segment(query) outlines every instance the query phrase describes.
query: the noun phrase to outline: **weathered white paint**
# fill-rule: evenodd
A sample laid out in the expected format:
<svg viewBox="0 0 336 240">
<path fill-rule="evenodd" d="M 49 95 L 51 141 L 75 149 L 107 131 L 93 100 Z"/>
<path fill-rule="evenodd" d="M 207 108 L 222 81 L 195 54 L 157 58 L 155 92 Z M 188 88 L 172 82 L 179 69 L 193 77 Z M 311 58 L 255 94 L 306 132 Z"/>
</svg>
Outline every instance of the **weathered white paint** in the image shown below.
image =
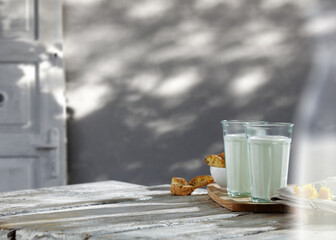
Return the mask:
<svg viewBox="0 0 336 240">
<path fill-rule="evenodd" d="M 0 105 L 0 192 L 5 191 L 59 185 L 65 184 L 66 180 L 65 147 L 65 118 L 64 81 L 62 51 L 62 0 L 57 0 L 0 0 Z"/>
<path fill-rule="evenodd" d="M 267 236 L 259 239 L 268 239 L 274 237 L 281 238 L 294 232 L 293 227 L 295 216 L 291 214 L 259 214 L 236 212 L 231 212 L 214 202 L 207 194 L 206 189 L 198 189 L 190 196 L 171 196 L 169 185 L 162 185 L 146 187 L 139 185 L 113 181 L 104 182 L 11 192 L 0 194 L 0 237 L 4 240 L 9 232 L 15 231 L 15 239 L 132 239 L 136 238 L 145 239 L 200 239 L 245 238 L 252 236 Z"/>
</svg>

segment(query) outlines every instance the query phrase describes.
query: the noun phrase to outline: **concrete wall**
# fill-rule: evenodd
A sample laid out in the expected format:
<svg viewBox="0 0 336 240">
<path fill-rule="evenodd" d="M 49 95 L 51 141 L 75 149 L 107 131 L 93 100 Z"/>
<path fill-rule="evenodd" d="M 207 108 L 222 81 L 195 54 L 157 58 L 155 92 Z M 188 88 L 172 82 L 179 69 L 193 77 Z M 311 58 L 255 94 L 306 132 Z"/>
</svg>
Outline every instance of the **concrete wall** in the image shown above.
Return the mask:
<svg viewBox="0 0 336 240">
<path fill-rule="evenodd" d="M 296 1 L 273 1 L 183 0 L 141 0 L 137 1 L 95 0 L 64 0 L 65 53 L 69 112 L 68 128 L 69 140 L 69 183 L 78 183 L 112 179 L 147 185 L 169 183 L 172 176 L 180 176 L 190 179 L 195 176 L 209 173 L 209 169 L 202 161 L 207 154 L 223 152 L 223 142 L 220 123 L 221 119 L 250 119 L 274 121 L 294 121 L 296 110 L 311 69 L 314 43 L 307 29 L 306 9 Z"/>
</svg>

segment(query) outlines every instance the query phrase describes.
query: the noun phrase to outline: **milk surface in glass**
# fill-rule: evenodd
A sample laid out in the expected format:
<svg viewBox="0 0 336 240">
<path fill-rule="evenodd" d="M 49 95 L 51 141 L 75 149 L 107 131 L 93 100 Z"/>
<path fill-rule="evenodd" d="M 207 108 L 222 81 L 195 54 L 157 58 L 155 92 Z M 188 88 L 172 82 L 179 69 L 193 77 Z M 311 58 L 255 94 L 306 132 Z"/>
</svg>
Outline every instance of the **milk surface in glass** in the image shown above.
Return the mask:
<svg viewBox="0 0 336 240">
<path fill-rule="evenodd" d="M 250 196 L 251 186 L 251 181 L 248 163 L 247 151 L 246 138 L 245 134 L 231 134 L 224 136 L 224 142 L 225 154 L 227 173 L 227 185 L 228 195 L 232 197 L 237 197 Z"/>
<path fill-rule="evenodd" d="M 271 196 L 275 195 L 276 190 L 287 185 L 288 166 L 289 162 L 290 146 L 291 139 L 283 136 L 258 136 L 254 137 L 250 137 L 247 141 L 251 171 L 252 197 L 254 202 L 269 202 Z"/>
</svg>

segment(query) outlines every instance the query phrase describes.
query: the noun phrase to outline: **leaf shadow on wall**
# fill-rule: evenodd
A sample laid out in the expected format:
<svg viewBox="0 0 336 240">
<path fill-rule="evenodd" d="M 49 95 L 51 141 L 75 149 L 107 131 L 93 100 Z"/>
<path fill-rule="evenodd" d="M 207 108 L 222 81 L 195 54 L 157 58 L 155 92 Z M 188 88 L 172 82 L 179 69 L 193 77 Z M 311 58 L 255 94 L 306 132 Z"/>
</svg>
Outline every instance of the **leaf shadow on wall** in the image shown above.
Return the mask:
<svg viewBox="0 0 336 240">
<path fill-rule="evenodd" d="M 223 152 L 223 142 L 220 123 L 222 119 L 250 119 L 274 121 L 293 121 L 296 106 L 311 64 L 310 41 L 302 32 L 305 23 L 299 7 L 288 1 L 283 1 L 277 5 L 268 4 L 264 1 L 233 2 L 225 1 L 136 1 L 86 1 L 80 9 L 76 0 L 71 0 L 65 5 L 65 43 L 68 95 L 72 115 L 68 123 L 69 145 L 69 165 L 70 183 L 77 183 L 112 179 L 148 185 L 169 183 L 172 176 L 180 176 L 189 179 L 197 175 L 209 174 L 209 168 L 202 162 L 205 155 Z"/>
</svg>

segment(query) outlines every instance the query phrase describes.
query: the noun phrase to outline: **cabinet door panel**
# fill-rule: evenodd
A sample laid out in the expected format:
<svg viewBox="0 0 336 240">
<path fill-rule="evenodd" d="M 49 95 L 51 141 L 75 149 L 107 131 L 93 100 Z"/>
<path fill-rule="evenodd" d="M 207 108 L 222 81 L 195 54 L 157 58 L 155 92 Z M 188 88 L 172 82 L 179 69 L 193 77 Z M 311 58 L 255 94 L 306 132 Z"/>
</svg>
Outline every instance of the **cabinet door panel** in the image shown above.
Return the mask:
<svg viewBox="0 0 336 240">
<path fill-rule="evenodd" d="M 0 182 L 0 191 L 5 191 L 29 188 L 45 187 L 57 185 L 62 185 L 66 183 L 65 144 L 65 102 L 63 93 L 65 87 L 63 70 L 62 47 L 62 22 L 60 16 L 62 16 L 62 2 L 58 0 L 0 0 Z M 53 49 L 57 49 L 57 57 L 54 57 Z M 50 19 L 41 24 L 40 19 Z M 43 25 L 43 29 L 38 28 Z"/>
</svg>

